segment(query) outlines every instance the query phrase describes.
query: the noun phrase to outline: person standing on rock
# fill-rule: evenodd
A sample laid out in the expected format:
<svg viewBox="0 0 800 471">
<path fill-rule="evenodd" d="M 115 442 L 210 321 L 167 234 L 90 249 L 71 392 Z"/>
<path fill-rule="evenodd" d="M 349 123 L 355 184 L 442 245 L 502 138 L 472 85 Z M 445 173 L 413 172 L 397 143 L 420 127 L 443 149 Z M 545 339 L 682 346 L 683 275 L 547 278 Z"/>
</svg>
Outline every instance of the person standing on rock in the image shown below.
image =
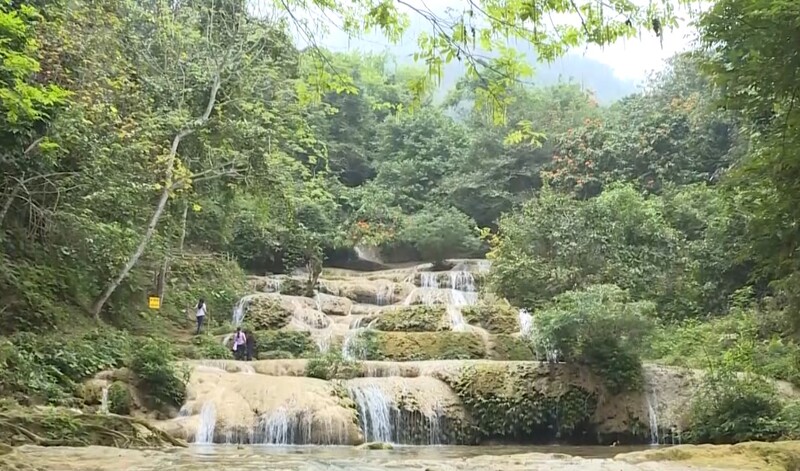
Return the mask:
<svg viewBox="0 0 800 471">
<path fill-rule="evenodd" d="M 207 311 L 207 307 L 205 302 L 203 298 L 200 298 L 196 308 L 196 322 L 197 324 L 196 335 L 200 334 L 205 318 Z"/>
<path fill-rule="evenodd" d="M 246 353 L 246 346 L 247 338 L 245 334 L 241 329 L 241 327 L 237 327 L 236 331 L 233 338 L 233 348 L 234 356 L 236 360 L 242 360 Z"/>
</svg>

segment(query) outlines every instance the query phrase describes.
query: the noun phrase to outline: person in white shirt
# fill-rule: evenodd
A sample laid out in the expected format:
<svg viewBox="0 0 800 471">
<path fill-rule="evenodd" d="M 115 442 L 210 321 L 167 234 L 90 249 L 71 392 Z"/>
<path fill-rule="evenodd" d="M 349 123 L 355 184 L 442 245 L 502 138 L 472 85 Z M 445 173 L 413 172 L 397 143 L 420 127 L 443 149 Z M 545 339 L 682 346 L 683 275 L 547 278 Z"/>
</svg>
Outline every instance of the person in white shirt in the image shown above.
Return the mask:
<svg viewBox="0 0 800 471">
<path fill-rule="evenodd" d="M 233 350 L 235 359 L 240 360 L 244 358 L 246 351 L 246 345 L 247 339 L 245 333 L 238 326 L 233 338 Z"/>
<path fill-rule="evenodd" d="M 203 298 L 200 298 L 196 308 L 196 318 L 197 326 L 196 335 L 199 335 L 201 331 L 207 311 L 207 307 L 205 302 Z"/>
</svg>

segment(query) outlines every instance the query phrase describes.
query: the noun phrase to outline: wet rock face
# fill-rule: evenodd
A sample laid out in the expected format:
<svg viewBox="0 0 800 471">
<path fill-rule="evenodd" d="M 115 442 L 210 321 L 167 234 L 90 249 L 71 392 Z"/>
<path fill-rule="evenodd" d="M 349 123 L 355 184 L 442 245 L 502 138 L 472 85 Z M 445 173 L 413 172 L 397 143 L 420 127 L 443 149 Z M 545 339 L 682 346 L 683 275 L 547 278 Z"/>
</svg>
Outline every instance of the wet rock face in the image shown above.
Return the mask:
<svg viewBox="0 0 800 471">
<path fill-rule="evenodd" d="M 195 436 L 200 428 L 202 404 L 215 403 L 217 421 L 210 434 L 217 440 L 281 443 L 356 442 L 350 426 L 361 427 L 362 440 L 385 442 L 386 436 L 368 436 L 364 423 L 401 424 L 390 440 L 402 443 L 433 443 L 431 436 L 442 437 L 443 443 L 471 443 L 498 440 L 527 442 L 551 440 L 566 443 L 649 443 L 652 430 L 660 432 L 684 424 L 682 416 L 697 384 L 670 371 L 646 368 L 646 390 L 611 395 L 598 378 L 573 365 L 537 363 L 531 340 L 532 316 L 478 291 L 485 273 L 483 261 L 454 261 L 450 271 L 434 271 L 427 265 L 366 273 L 326 268 L 313 295 L 303 292 L 300 276 L 256 277 L 250 281 L 258 293 L 245 297 L 239 307 L 246 306 L 244 324 L 253 327 L 258 362 L 195 363 L 191 389 L 197 392 L 187 405 L 188 418 L 170 426 L 183 436 Z M 343 394 L 336 388 L 363 377 L 377 381 L 381 394 L 374 391 L 361 398 L 372 405 L 353 405 L 355 391 Z M 430 384 L 408 396 L 384 388 L 389 384 L 412 384 L 416 378 L 437 379 L 437 386 Z M 439 412 L 417 409 L 418 398 L 431 396 L 449 404 Z M 321 383 L 287 382 L 286 377 L 312 382 L 302 376 L 337 379 Z M 215 370 L 232 374 L 229 381 L 210 376 Z M 322 427 L 329 439 L 309 432 L 307 427 Z M 97 389 L 87 391 L 87 400 L 96 401 Z M 277 387 L 286 394 L 273 390 L 267 400 L 264 391 Z M 328 362 L 339 374 L 328 375 Z M 334 397 L 335 405 L 325 402 Z"/>
</svg>

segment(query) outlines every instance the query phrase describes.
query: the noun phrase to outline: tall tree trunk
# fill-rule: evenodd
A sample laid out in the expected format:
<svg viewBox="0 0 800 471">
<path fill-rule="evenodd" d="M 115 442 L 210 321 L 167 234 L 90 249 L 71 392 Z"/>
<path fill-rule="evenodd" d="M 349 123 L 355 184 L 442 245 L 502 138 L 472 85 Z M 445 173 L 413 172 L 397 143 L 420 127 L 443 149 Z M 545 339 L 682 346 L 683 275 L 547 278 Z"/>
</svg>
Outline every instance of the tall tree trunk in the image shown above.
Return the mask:
<svg viewBox="0 0 800 471">
<path fill-rule="evenodd" d="M 220 78 L 217 72 L 210 92 L 206 110 L 200 118 L 195 122 L 191 128 L 184 128 L 174 137 L 166 165 L 165 181 L 161 195 L 143 237 L 135 250 L 119 273 L 98 298 L 91 309 L 95 319 L 99 319 L 103 307 L 114 292 L 125 279 L 139 260 L 153 236 L 170 196 L 173 186 L 173 168 L 179 145 L 184 138 L 188 136 L 198 127 L 202 125 L 208 120 L 213 109 L 220 86 Z"/>
<path fill-rule="evenodd" d="M 182 224 L 180 236 L 179 241 L 179 253 L 183 254 L 184 249 L 184 245 L 186 234 L 187 222 L 189 203 L 188 201 L 185 201 L 183 210 L 182 219 Z"/>
<path fill-rule="evenodd" d="M 160 305 L 163 306 L 164 302 L 166 287 L 170 265 L 171 257 L 169 252 L 165 255 L 162 267 L 159 274 L 158 287 L 158 293 L 160 300 Z M 178 246 L 181 254 L 183 253 L 183 248 L 185 239 L 188 210 L 188 201 L 184 201 L 184 206 L 182 216 L 182 223 Z"/>
</svg>

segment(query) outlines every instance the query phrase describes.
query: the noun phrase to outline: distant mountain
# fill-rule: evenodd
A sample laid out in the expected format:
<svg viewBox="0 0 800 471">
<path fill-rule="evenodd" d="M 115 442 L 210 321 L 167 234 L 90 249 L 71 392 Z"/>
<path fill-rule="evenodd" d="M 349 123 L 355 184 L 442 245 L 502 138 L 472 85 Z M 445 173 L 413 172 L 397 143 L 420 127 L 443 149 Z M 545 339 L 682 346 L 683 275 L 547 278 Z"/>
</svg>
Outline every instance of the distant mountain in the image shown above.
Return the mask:
<svg viewBox="0 0 800 471">
<path fill-rule="evenodd" d="M 530 47 L 521 45 L 520 49 L 536 72 L 530 81 L 539 85 L 548 85 L 570 81 L 575 82 L 594 92 L 599 103 L 608 104 L 637 91 L 637 85 L 634 81 L 621 79 L 614 75 L 613 69 L 608 65 L 572 52 L 550 64 L 539 63 Z M 395 56 L 398 64 L 413 63 L 413 53 L 417 50 L 415 40 L 409 39 L 414 37 L 414 26 L 407 33 L 408 38 L 396 45 L 388 45 L 383 37 L 377 34 L 357 39 L 349 39 L 343 34 L 333 34 L 325 39 L 325 47 L 337 52 L 356 51 L 376 53 L 386 52 Z M 453 62 L 445 67 L 441 85 L 436 96 L 441 97 L 452 88 L 465 71 L 464 64 Z"/>
</svg>

